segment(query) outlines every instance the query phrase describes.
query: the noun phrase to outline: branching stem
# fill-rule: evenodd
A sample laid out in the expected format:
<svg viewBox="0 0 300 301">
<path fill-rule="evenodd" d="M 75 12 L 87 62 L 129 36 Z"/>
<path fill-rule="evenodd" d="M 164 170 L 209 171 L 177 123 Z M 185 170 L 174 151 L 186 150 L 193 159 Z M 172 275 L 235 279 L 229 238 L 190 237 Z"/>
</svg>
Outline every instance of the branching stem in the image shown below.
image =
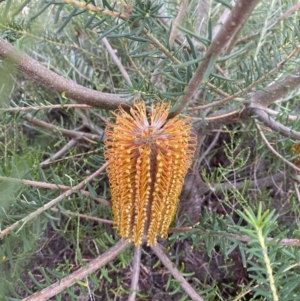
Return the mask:
<svg viewBox="0 0 300 301">
<path fill-rule="evenodd" d="M 194 289 L 181 274 L 178 270 L 178 269 L 174 267 L 172 262 L 170 260 L 164 253 L 159 244 L 156 244 L 152 249 L 153 251 L 163 264 L 169 271 L 172 275 L 180 284 L 185 291 L 192 299 L 192 300 L 199 301 L 204 301 L 204 299 L 198 295 L 196 291 Z"/>
<path fill-rule="evenodd" d="M 36 181 L 21 179 L 20 179 L 9 177 L 0 176 L 0 181 L 2 181 L 10 183 L 16 183 L 25 185 L 33 187 L 46 188 L 46 189 L 63 190 L 68 190 L 73 189 L 69 186 L 49 183 Z M 82 195 L 89 197 L 104 205 L 105 206 L 109 207 L 111 206 L 110 202 L 107 201 L 101 198 L 98 198 L 94 196 L 89 192 L 85 190 L 81 189 L 82 190 L 79 190 Z"/>
<path fill-rule="evenodd" d="M 271 145 L 265 136 L 260 126 L 257 122 L 255 122 L 256 128 L 257 128 L 260 135 L 266 145 L 272 153 L 282 161 L 292 168 L 299 172 L 300 172 L 300 168 L 299 168 L 288 160 L 286 159 L 275 150 Z"/>
<path fill-rule="evenodd" d="M 211 107 L 218 106 L 216 105 L 224 104 L 229 101 L 243 94 L 250 92 L 253 88 L 258 86 L 261 83 L 267 79 L 272 75 L 283 67 L 283 65 L 299 52 L 300 48 L 300 47 L 296 47 L 285 59 L 278 63 L 275 67 L 255 81 L 251 84 L 245 88 L 225 98 L 215 102 L 200 106 L 193 107 L 188 109 L 188 111 L 192 111 L 201 110 Z"/>
<path fill-rule="evenodd" d="M 54 296 L 76 283 L 76 281 L 80 280 L 86 277 L 100 268 L 107 263 L 111 261 L 119 254 L 129 246 L 130 244 L 124 241 L 125 240 L 120 240 L 112 247 L 107 251 L 88 263 L 87 265 L 80 268 L 68 276 L 49 286 L 41 291 L 34 294 L 22 300 L 23 301 L 37 301 L 46 300 Z"/>
<path fill-rule="evenodd" d="M 39 215 L 52 207 L 75 192 L 79 190 L 88 183 L 96 177 L 100 175 L 105 170 L 108 165 L 107 163 L 100 168 L 95 172 L 78 184 L 60 195 L 60 196 L 54 199 L 48 203 L 41 207 L 36 210 L 37 211 L 32 212 L 20 220 L 16 222 L 0 232 L 0 239 L 2 239 L 10 232 L 18 228 L 23 226 L 28 222 Z"/>
<path fill-rule="evenodd" d="M 184 95 L 181 96 L 175 106 L 175 108 L 170 114 L 170 118 L 179 114 L 182 110 L 193 97 L 195 93 L 198 89 L 204 78 L 207 72 L 209 72 L 208 68 L 212 67 L 214 64 L 214 62 L 220 54 L 226 45 L 228 41 L 245 21 L 249 18 L 256 5 L 260 1 L 256 0 L 241 0 L 236 2 L 236 4 L 234 8 L 225 22 L 223 26 L 218 32 L 212 42 L 206 53 L 204 58 L 198 67 L 196 71 L 184 91 Z"/>
</svg>

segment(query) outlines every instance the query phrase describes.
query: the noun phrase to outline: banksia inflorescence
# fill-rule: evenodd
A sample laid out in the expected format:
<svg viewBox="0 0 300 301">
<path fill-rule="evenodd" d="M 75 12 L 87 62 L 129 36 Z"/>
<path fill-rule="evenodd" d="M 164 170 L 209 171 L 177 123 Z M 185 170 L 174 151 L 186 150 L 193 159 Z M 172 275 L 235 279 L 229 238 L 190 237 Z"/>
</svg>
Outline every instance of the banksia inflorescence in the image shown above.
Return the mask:
<svg viewBox="0 0 300 301">
<path fill-rule="evenodd" d="M 138 102 L 130 110 L 130 115 L 121 108 L 115 114 L 116 124 L 108 123 L 106 130 L 107 137 L 105 155 L 109 165 L 107 170 L 109 178 L 112 197 L 112 210 L 116 228 L 120 236 L 134 242 L 136 246 L 141 244 L 144 236 L 147 237 L 147 244 L 151 246 L 155 245 L 157 236 L 166 237 L 168 229 L 176 211 L 185 176 L 192 160 L 196 144 L 196 139 L 192 132 L 192 126 L 189 118 L 182 118 L 176 117 L 167 121 L 169 104 L 162 103 L 157 105 L 152 105 L 150 114 L 147 118 L 146 108 L 144 102 Z"/>
</svg>

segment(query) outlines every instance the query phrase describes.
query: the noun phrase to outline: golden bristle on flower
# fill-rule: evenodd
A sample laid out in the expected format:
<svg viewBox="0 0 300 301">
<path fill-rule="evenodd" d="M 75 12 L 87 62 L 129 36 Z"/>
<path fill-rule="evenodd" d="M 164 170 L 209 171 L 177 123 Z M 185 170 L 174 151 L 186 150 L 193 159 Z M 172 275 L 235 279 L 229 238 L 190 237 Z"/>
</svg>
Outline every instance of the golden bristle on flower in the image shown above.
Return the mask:
<svg viewBox="0 0 300 301">
<path fill-rule="evenodd" d="M 177 116 L 167 121 L 168 111 L 171 105 L 164 103 L 152 106 L 148 117 L 144 102 L 138 102 L 130 110 L 130 114 L 120 108 L 115 114 L 115 123 L 108 123 L 106 128 L 105 155 L 109 165 L 107 170 L 110 184 L 112 199 L 112 208 L 115 227 L 121 237 L 133 242 L 137 246 L 141 244 L 144 236 L 147 237 L 147 244 L 151 246 L 155 245 L 157 236 L 166 237 L 170 225 L 175 215 L 185 176 L 191 163 L 196 145 L 196 138 L 192 133 L 192 126 L 189 118 L 181 118 Z"/>
</svg>

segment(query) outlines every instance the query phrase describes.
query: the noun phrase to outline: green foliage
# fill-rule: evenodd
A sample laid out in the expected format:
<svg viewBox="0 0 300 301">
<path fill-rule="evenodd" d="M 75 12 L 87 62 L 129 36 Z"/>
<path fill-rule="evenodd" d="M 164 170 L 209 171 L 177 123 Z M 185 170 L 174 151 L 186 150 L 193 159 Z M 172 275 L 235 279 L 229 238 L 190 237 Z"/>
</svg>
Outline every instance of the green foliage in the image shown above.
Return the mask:
<svg viewBox="0 0 300 301">
<path fill-rule="evenodd" d="M 238 211 L 239 215 L 247 222 L 250 228 L 240 227 L 240 231 L 250 237 L 249 246 L 246 251 L 252 261 L 248 261 L 249 267 L 250 277 L 256 281 L 259 285 L 252 289 L 255 291 L 254 297 L 261 296 L 266 298 L 266 300 L 296 300 L 298 293 L 298 279 L 297 274 L 298 266 L 295 255 L 294 250 L 288 251 L 280 244 L 287 231 L 276 233 L 278 216 L 276 216 L 274 211 L 264 210 L 260 202 L 256 214 L 251 208 L 245 209 L 244 212 Z M 268 239 L 269 235 L 274 233 L 272 239 Z"/>
<path fill-rule="evenodd" d="M 184 114 L 191 116 L 198 135 L 199 149 L 192 171 L 201 178 L 200 183 L 192 183 L 192 189 L 202 191 L 200 198 L 194 197 L 173 224 L 178 228 L 163 244 L 169 257 L 204 300 L 299 300 L 299 245 L 289 245 L 286 240 L 299 238 L 299 176 L 265 146 L 250 118 L 244 119 L 243 112 L 251 95 L 282 79 L 299 65 L 299 55 L 288 57 L 299 45 L 299 12 L 295 11 L 289 17 L 280 19 L 283 14 L 296 5 L 297 1 L 261 0 L 230 50 L 225 49 L 219 57 L 213 56 L 197 92 L 184 110 Z M 153 102 L 166 101 L 174 105 L 191 81 L 197 69 L 204 60 L 226 9 L 233 9 L 230 1 L 211 1 L 206 13 L 199 5 L 209 1 L 190 0 L 180 24 L 175 23 L 181 1 L 80 1 L 98 7 L 98 11 L 62 1 L 13 0 L 0 2 L 0 36 L 50 70 L 92 90 L 119 95 L 127 100 L 134 101 L 141 99 L 149 105 Z M 6 60 L 0 60 L 0 233 L 62 194 L 57 185 L 73 187 L 104 164 L 103 142 L 105 123 L 113 115 L 108 111 L 97 108 L 87 109 L 63 107 L 74 103 L 63 94 L 56 93 L 29 78 Z M 34 218 L 20 224 L 0 241 L 0 300 L 20 300 L 62 279 L 109 249 L 118 239 L 111 224 L 97 220 L 98 217 L 111 222 L 111 209 L 102 201 L 110 198 L 108 181 L 105 172 L 87 184 L 83 188 Z M 133 249 L 129 248 L 103 267 L 56 296 L 57 300 L 76 300 L 80 297 L 98 300 L 120 300 L 130 293 L 130 279 Z M 142 255 L 142 269 L 138 300 L 158 299 L 189 300 L 188 295 L 146 246 Z M 299 112 L 299 89 L 293 89 L 267 109 L 273 110 L 275 120 L 295 131 L 300 131 Z M 298 142 L 282 135 L 264 125 L 263 131 L 267 139 L 282 157 L 293 162 L 299 157 L 291 151 L 292 145 Z M 104 45 L 104 39 L 108 40 L 128 76 L 128 81 Z M 74 141 L 57 129 L 64 129 L 93 135 Z M 240 111 L 240 116 L 225 125 L 217 121 L 234 110 Z M 32 117 L 55 127 L 55 131 L 28 121 Z M 218 105 L 213 103 L 238 92 L 237 97 Z M 174 43 L 170 43 L 171 32 L 177 27 L 179 32 Z M 213 106 L 192 111 L 187 110 L 202 105 Z"/>
</svg>

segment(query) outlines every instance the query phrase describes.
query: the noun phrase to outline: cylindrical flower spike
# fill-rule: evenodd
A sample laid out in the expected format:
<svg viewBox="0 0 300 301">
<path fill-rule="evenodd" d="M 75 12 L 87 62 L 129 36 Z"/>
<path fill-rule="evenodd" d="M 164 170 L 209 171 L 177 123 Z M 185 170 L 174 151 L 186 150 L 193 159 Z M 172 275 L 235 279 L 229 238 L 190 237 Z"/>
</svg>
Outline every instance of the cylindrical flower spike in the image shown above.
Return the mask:
<svg viewBox="0 0 300 301">
<path fill-rule="evenodd" d="M 112 208 L 115 227 L 121 237 L 133 242 L 137 246 L 141 244 L 144 234 L 147 238 L 147 244 L 151 246 L 155 245 L 157 236 L 166 237 L 168 229 L 176 211 L 185 176 L 190 165 L 196 146 L 196 138 L 192 133 L 192 126 L 189 118 L 181 118 L 177 116 L 173 119 L 167 120 L 169 104 L 162 103 L 157 105 L 152 105 L 150 114 L 147 116 L 145 104 L 139 101 L 130 110 L 130 114 L 120 108 L 115 114 L 116 124 L 108 123 L 106 130 L 107 137 L 106 142 L 105 156 L 109 164 L 107 171 L 109 176 L 112 199 Z"/>
</svg>

